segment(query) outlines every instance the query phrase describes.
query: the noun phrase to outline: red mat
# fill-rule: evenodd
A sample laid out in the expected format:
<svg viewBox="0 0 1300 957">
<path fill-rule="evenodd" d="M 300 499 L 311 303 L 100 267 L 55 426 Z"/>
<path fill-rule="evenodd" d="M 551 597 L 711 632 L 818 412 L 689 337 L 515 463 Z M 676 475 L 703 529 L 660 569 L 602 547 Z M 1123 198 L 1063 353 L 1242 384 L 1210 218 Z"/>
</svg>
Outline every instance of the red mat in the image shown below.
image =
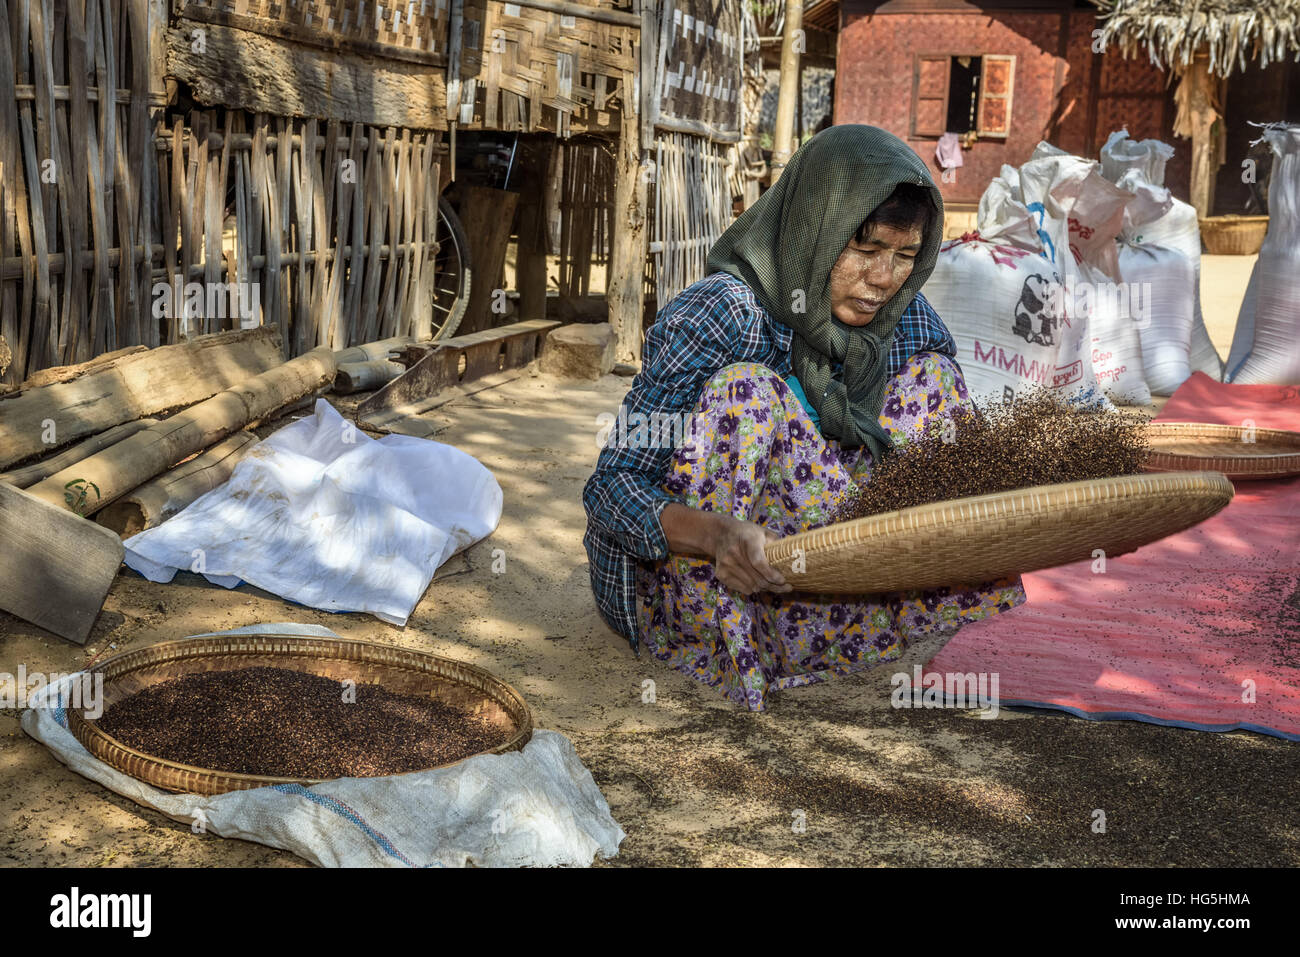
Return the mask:
<svg viewBox="0 0 1300 957">
<path fill-rule="evenodd" d="M 1186 531 L 1109 561 L 1105 573 L 1093 574 L 1090 560 L 1023 576 L 1028 603 L 1008 613 L 964 627 L 925 669 L 938 674 L 997 673 L 1000 705 L 1055 708 L 1091 719 L 1127 719 L 1213 731 L 1245 729 L 1300 741 L 1300 477 L 1281 481 L 1235 483 L 1236 497 L 1220 514 Z M 1197 372 L 1170 399 L 1156 420 L 1239 424 L 1250 418 L 1257 427 L 1300 431 L 1300 387 L 1222 384 Z"/>
</svg>

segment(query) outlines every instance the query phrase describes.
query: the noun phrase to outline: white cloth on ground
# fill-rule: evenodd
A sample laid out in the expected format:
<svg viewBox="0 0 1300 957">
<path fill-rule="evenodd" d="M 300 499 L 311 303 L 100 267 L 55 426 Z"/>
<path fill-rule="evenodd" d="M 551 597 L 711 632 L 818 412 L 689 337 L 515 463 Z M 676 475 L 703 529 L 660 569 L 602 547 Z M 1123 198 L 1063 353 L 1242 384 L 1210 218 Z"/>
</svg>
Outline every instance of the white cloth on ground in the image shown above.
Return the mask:
<svg viewBox="0 0 1300 957">
<path fill-rule="evenodd" d="M 260 444 L 241 461 L 227 482 L 205 494 L 168 521 L 125 540 L 125 563 L 151 581 L 168 582 L 179 569 L 199 572 L 214 583 L 233 588 L 243 581 L 300 604 L 330 611 L 366 611 L 391 624 L 404 626 L 439 566 L 458 551 L 491 534 L 500 519 L 503 493 L 492 474 L 472 456 L 443 443 L 400 435 L 370 439 L 321 398 L 314 414 L 282 428 Z"/>
</svg>

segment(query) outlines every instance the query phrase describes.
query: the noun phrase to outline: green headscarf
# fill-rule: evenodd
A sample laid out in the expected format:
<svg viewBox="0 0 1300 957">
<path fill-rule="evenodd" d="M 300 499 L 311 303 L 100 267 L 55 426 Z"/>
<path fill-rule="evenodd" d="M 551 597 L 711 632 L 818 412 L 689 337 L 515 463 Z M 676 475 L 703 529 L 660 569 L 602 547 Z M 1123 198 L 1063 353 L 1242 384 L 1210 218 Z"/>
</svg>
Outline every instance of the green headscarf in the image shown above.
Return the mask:
<svg viewBox="0 0 1300 957">
<path fill-rule="evenodd" d="M 818 414 L 822 433 L 851 448 L 866 446 L 876 459 L 891 439 L 879 423 L 886 385 L 889 347 L 900 317 L 932 272 L 941 243 L 943 200 L 921 158 L 899 138 L 883 130 L 865 125 L 835 125 L 817 134 L 794 153 L 779 181 L 733 223 L 709 251 L 706 273 L 724 271 L 747 283 L 774 318 L 794 330 L 791 366 Z M 867 217 L 903 182 L 928 187 L 939 215 L 923 241 L 910 277 L 865 327 L 850 327 L 831 316 L 830 272 L 842 251 Z M 835 362 L 843 363 L 839 374 L 832 374 Z M 802 302 L 804 312 L 793 311 Z"/>
</svg>

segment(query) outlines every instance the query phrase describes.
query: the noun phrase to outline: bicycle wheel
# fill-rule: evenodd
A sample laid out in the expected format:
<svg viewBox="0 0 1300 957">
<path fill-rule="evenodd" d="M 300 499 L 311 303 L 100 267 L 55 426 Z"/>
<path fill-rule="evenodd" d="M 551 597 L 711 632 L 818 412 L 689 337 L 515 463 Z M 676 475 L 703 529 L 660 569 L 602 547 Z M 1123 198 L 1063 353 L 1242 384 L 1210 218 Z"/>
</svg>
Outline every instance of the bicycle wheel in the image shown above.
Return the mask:
<svg viewBox="0 0 1300 957">
<path fill-rule="evenodd" d="M 439 196 L 437 237 L 440 247 L 435 259 L 435 272 L 432 329 L 434 339 L 447 338 L 454 335 L 468 306 L 471 284 L 471 268 L 466 234 L 453 208 L 445 197 Z"/>
</svg>

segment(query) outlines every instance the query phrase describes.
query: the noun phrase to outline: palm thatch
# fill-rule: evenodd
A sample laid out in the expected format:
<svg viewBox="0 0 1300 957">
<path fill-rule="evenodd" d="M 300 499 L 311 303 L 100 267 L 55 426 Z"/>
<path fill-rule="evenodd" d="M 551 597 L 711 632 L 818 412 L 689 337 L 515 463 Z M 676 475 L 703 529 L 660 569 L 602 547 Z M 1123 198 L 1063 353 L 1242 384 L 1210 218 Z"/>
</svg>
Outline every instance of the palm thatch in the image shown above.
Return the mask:
<svg viewBox="0 0 1300 957">
<path fill-rule="evenodd" d="M 1162 69 L 1167 65 L 1177 69 L 1189 65 L 1195 53 L 1204 48 L 1208 50 L 1210 72 L 1226 78 L 1235 67 L 1244 71 L 1250 61 L 1258 61 L 1260 68 L 1285 59 L 1290 52 L 1300 62 L 1300 0 L 1092 0 L 1102 11 L 1101 39 L 1105 47 L 1116 45 L 1126 57 L 1144 46 L 1153 64 Z"/>
</svg>

